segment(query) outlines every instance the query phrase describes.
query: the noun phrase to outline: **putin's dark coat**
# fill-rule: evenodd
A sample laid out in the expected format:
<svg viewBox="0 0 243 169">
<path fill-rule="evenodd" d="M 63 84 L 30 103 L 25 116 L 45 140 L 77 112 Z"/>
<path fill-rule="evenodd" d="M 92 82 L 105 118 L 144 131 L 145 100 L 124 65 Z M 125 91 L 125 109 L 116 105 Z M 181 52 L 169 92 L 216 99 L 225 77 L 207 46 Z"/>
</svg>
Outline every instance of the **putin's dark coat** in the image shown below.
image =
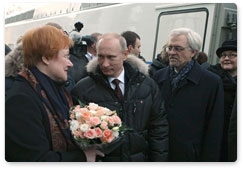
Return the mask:
<svg viewBox="0 0 243 169">
<path fill-rule="evenodd" d="M 119 102 L 113 90 L 110 86 L 107 79 L 102 73 L 99 68 L 97 59 L 93 59 L 87 66 L 87 70 L 91 75 L 79 81 L 75 86 L 71 92 L 72 95 L 79 98 L 84 103 L 94 102 L 102 106 L 104 106 L 112 110 L 116 110 L 122 121 L 125 124 L 133 130 L 125 134 L 122 145 L 108 155 L 107 153 L 103 161 L 127 161 L 143 162 L 146 161 L 167 161 L 168 151 L 168 127 L 167 116 L 164 111 L 162 102 L 159 93 L 159 89 L 156 83 L 151 78 L 140 72 L 143 69 L 147 66 L 143 61 L 131 55 L 125 62 L 124 65 L 126 81 L 125 84 L 125 93 L 123 102 Z M 138 69 L 134 67 L 140 67 Z"/>
</svg>

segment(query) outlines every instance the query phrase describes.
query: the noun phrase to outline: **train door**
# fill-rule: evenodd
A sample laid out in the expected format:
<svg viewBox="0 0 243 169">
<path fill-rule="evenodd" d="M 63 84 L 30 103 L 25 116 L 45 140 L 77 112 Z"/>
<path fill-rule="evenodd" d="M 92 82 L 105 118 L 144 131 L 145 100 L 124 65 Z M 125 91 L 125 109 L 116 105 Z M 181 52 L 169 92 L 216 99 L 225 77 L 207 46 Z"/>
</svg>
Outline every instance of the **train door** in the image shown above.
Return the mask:
<svg viewBox="0 0 243 169">
<path fill-rule="evenodd" d="M 157 23 L 157 27 L 156 31 L 154 48 L 153 59 L 155 59 L 156 55 L 161 52 L 162 48 L 163 45 L 167 42 L 170 31 L 175 28 L 184 27 L 190 28 L 200 34 L 203 40 L 202 51 L 204 51 L 204 49 L 206 34 L 208 22 L 208 17 L 209 13 L 207 8 L 203 7 L 199 8 L 198 7 L 194 8 L 182 9 L 178 7 L 174 7 L 170 10 L 164 11 L 160 12 L 158 18 Z"/>
</svg>

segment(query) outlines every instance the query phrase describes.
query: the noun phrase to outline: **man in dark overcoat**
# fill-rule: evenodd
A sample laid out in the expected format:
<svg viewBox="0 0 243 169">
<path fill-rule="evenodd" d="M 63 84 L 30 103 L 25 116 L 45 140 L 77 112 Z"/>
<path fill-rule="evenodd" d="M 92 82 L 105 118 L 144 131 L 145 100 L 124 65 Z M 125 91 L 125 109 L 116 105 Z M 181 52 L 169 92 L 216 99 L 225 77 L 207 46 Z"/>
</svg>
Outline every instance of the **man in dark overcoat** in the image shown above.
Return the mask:
<svg viewBox="0 0 243 169">
<path fill-rule="evenodd" d="M 113 151 L 104 155 L 106 156 L 100 160 L 107 162 L 142 162 L 153 161 L 160 162 L 167 161 L 168 153 L 168 125 L 167 116 L 165 113 L 162 100 L 159 94 L 159 89 L 156 83 L 148 76 L 148 66 L 140 59 L 131 54 L 127 56 L 126 49 L 126 41 L 121 35 L 113 33 L 108 33 L 103 35 L 97 44 L 97 52 L 98 56 L 90 61 L 87 66 L 87 69 L 89 76 L 80 80 L 74 87 L 71 92 L 72 96 L 77 98 L 85 104 L 92 102 L 116 111 L 118 115 L 121 119 L 123 124 L 130 128 L 125 133 L 118 145 L 114 144 Z M 112 83 L 114 79 L 119 80 L 119 87 L 121 92 L 118 96 L 115 89 L 119 88 Z"/>
<path fill-rule="evenodd" d="M 201 37 L 195 32 L 186 28 L 179 28 L 172 31 L 170 35 L 167 49 L 169 56 L 169 66 L 155 73 L 153 77 L 159 86 L 161 95 L 165 102 L 165 108 L 168 114 L 169 130 L 169 161 L 180 162 L 205 161 L 219 161 L 222 139 L 224 116 L 223 110 L 224 104 L 223 87 L 219 77 L 208 71 L 202 69 L 195 59 L 201 47 Z"/>
</svg>

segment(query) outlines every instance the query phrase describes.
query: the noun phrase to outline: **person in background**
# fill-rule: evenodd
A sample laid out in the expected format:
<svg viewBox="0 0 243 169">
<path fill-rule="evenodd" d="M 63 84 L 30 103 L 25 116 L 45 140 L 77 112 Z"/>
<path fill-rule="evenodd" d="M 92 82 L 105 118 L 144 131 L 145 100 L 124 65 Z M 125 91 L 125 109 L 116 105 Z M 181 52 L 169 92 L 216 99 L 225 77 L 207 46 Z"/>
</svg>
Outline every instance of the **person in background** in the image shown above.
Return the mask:
<svg viewBox="0 0 243 169">
<path fill-rule="evenodd" d="M 196 59 L 200 65 L 201 65 L 206 62 L 208 61 L 208 57 L 206 53 L 204 52 L 199 52 L 197 58 Z"/>
<path fill-rule="evenodd" d="M 73 65 L 69 59 L 69 49 L 73 44 L 70 38 L 60 30 L 52 26 L 47 25 L 40 27 L 32 28 L 25 33 L 22 40 L 22 47 L 24 59 L 24 70 L 17 75 L 16 79 L 5 100 L 5 159 L 9 162 L 19 162 L 50 161 L 54 162 L 65 161 L 95 161 L 97 155 L 103 156 L 103 153 L 95 149 L 91 149 L 81 150 L 75 145 L 71 135 L 68 123 L 68 117 L 69 109 L 73 104 L 70 96 L 63 86 L 67 78 L 67 70 Z"/>
<path fill-rule="evenodd" d="M 132 130 L 126 132 L 119 144 L 113 151 L 100 160 L 110 162 L 117 162 L 121 161 L 126 162 L 166 161 L 167 161 L 168 137 L 168 129 L 167 116 L 164 111 L 162 101 L 159 95 L 159 89 L 157 85 L 148 75 L 148 66 L 143 61 L 132 55 L 127 55 L 126 48 L 126 40 L 121 35 L 114 33 L 105 33 L 97 43 L 97 52 L 98 56 L 90 61 L 87 66 L 87 71 L 89 72 L 89 76 L 81 80 L 76 84 L 71 92 L 72 97 L 78 99 L 84 104 L 87 104 L 93 102 L 101 106 L 107 107 L 111 110 L 115 110 L 121 119 L 123 124 Z"/>
<path fill-rule="evenodd" d="M 56 28 L 61 30 L 64 31 L 62 27 L 62 26 L 57 23 L 53 22 L 49 22 L 45 25 L 49 25 L 55 27 L 56 27 Z"/>
<path fill-rule="evenodd" d="M 231 162 L 235 162 L 237 159 L 237 97 L 235 97 L 234 105 L 233 106 L 231 115 L 229 123 L 228 136 L 228 161 Z"/>
<path fill-rule="evenodd" d="M 125 38 L 127 45 L 127 50 L 129 54 L 132 54 L 139 58 L 145 62 L 146 62 L 146 61 L 144 57 L 140 55 L 141 51 L 141 47 L 140 36 L 136 33 L 132 31 L 126 31 L 120 34 Z"/>
<path fill-rule="evenodd" d="M 75 29 L 74 30 L 78 32 L 80 32 L 83 28 L 84 26 L 82 22 L 76 22 L 74 25 Z"/>
<path fill-rule="evenodd" d="M 150 66 L 149 64 L 149 73 L 150 77 L 152 77 L 154 73 L 155 72 L 160 69 L 167 67 L 169 64 L 169 58 L 168 54 L 166 50 L 167 46 L 168 43 L 166 43 L 163 47 L 161 53 L 158 54 L 156 60 L 155 58 Z"/>
<path fill-rule="evenodd" d="M 216 53 L 219 59 L 219 63 L 215 65 L 211 65 L 208 69 L 210 71 L 218 75 L 221 79 L 223 83 L 224 91 L 224 133 L 221 156 L 221 161 L 229 161 L 229 157 L 228 148 L 229 147 L 228 140 L 230 135 L 231 137 L 231 133 L 229 133 L 229 124 L 231 120 L 232 112 L 233 105 L 236 104 L 237 105 L 235 102 L 237 95 L 237 44 L 237 40 L 227 40 L 223 42 L 222 46 L 217 49 Z M 236 153 L 234 156 L 236 157 Z"/>
<path fill-rule="evenodd" d="M 87 42 L 83 40 L 83 38 L 80 34 L 76 33 L 73 33 L 70 38 L 73 40 L 74 44 L 70 49 L 70 59 L 73 64 L 73 67 L 68 70 L 68 75 L 73 79 L 74 83 L 74 85 L 81 79 L 87 76 L 86 66 L 89 61 L 90 60 L 86 57 L 87 51 Z"/>
<path fill-rule="evenodd" d="M 97 54 L 96 45 L 99 39 L 101 38 L 102 34 L 97 32 L 95 32 L 90 35 L 93 39 L 95 41 L 89 46 L 88 44 L 87 50 L 87 54 L 91 54 L 89 55 L 92 56 L 92 58 L 97 57 Z"/>
<path fill-rule="evenodd" d="M 199 162 L 219 161 L 222 141 L 224 117 L 223 108 L 224 103 L 223 96 L 223 86 L 220 78 L 216 75 L 204 69 L 203 70 L 195 59 L 198 54 L 202 44 L 202 41 L 200 35 L 192 30 L 187 28 L 176 28 L 178 29 L 173 29 L 169 35 L 169 38 L 167 50 L 169 55 L 169 66 L 156 72 L 153 77 L 159 86 L 161 96 L 165 103 L 165 108 L 168 115 L 169 129 L 169 161 L 176 162 L 192 162 L 201 161 Z"/>
<path fill-rule="evenodd" d="M 5 58 L 5 98 L 8 92 L 11 88 L 15 79 L 15 78 L 19 72 L 23 70 L 23 59 L 22 48 L 22 44 L 21 42 L 8 54 Z"/>
<path fill-rule="evenodd" d="M 82 40 L 86 41 L 87 45 L 87 52 L 85 56 L 86 56 L 89 61 L 93 59 L 93 58 L 97 56 L 96 45 L 98 41 L 102 35 L 101 33 L 92 33 L 91 35 L 87 35 L 82 37 Z"/>
<path fill-rule="evenodd" d="M 5 98 L 7 94 L 9 89 L 11 88 L 16 76 L 17 76 L 18 73 L 23 70 L 23 61 L 22 44 L 22 37 L 24 36 L 19 36 L 16 42 L 16 44 L 15 48 L 8 53 L 5 58 Z"/>
<path fill-rule="evenodd" d="M 79 32 L 83 29 L 84 25 L 82 22 L 79 21 L 74 24 L 74 28 L 69 34 L 70 37 L 73 37 L 73 34 L 77 33 L 81 33 Z"/>
<path fill-rule="evenodd" d="M 102 34 L 98 33 L 94 33 L 90 35 L 82 36 L 80 34 L 76 33 L 74 34 L 72 34 L 71 38 L 72 38 L 74 42 L 74 46 L 70 49 L 70 59 L 74 65 L 73 67 L 69 69 L 68 73 L 72 78 L 74 80 L 74 84 L 75 84 L 81 79 L 87 76 L 88 74 L 86 68 L 87 63 L 95 57 L 97 56 L 96 48 L 96 44 Z"/>
<path fill-rule="evenodd" d="M 87 58 L 87 62 L 88 61 L 92 60 L 94 56 L 92 56 L 94 55 L 90 53 L 90 52 L 92 48 L 93 43 L 94 45 L 95 40 L 92 36 L 88 35 L 86 35 L 82 37 L 82 41 L 85 41 L 87 45 L 87 54 L 86 52 L 85 57 Z"/>
<path fill-rule="evenodd" d="M 210 65 L 208 62 L 208 57 L 206 53 L 204 52 L 199 52 L 199 53 L 196 59 L 201 66 L 202 68 L 207 69 Z"/>
</svg>

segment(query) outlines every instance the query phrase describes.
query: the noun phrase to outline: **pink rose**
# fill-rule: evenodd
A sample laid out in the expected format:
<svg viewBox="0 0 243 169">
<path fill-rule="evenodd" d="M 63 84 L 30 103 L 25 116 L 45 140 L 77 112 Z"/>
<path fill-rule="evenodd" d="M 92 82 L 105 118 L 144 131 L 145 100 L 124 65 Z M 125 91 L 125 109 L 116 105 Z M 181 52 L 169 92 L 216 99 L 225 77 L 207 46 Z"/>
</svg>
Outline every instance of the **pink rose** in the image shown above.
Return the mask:
<svg viewBox="0 0 243 169">
<path fill-rule="evenodd" d="M 119 124 L 120 125 L 121 124 L 121 120 L 120 117 L 119 117 L 116 115 L 113 116 L 114 122 L 115 124 Z"/>
<path fill-rule="evenodd" d="M 80 112 L 81 110 L 79 109 L 81 109 L 80 105 L 77 105 L 74 109 L 73 111 L 76 112 Z"/>
<path fill-rule="evenodd" d="M 101 136 L 102 138 L 102 134 L 103 134 L 101 129 L 97 127 L 95 128 L 94 129 L 96 133 L 96 137 L 100 138 Z"/>
<path fill-rule="evenodd" d="M 104 115 L 104 111 L 102 109 L 98 109 L 100 110 L 97 110 L 97 114 L 95 114 L 99 117 L 103 116 Z"/>
<path fill-rule="evenodd" d="M 90 117 L 90 123 L 92 126 L 96 126 L 100 124 L 101 122 L 101 120 L 97 117 Z"/>
<path fill-rule="evenodd" d="M 89 120 L 90 116 L 90 112 L 88 111 L 83 111 L 81 115 L 82 117 L 85 121 Z"/>
<path fill-rule="evenodd" d="M 84 134 L 84 136 L 88 138 L 89 139 L 94 139 L 96 137 L 96 133 L 94 129 L 88 129 Z"/>
<path fill-rule="evenodd" d="M 114 121 L 113 117 L 107 117 L 107 122 L 108 120 L 109 125 L 114 126 L 115 121 Z"/>
<path fill-rule="evenodd" d="M 112 131 L 108 129 L 107 129 L 103 131 L 103 136 L 101 137 L 101 141 L 104 143 L 108 142 L 109 144 L 114 138 L 114 136 Z"/>
<path fill-rule="evenodd" d="M 71 132 L 73 133 L 72 134 L 77 137 L 80 135 L 79 131 L 75 130 Z"/>
</svg>

